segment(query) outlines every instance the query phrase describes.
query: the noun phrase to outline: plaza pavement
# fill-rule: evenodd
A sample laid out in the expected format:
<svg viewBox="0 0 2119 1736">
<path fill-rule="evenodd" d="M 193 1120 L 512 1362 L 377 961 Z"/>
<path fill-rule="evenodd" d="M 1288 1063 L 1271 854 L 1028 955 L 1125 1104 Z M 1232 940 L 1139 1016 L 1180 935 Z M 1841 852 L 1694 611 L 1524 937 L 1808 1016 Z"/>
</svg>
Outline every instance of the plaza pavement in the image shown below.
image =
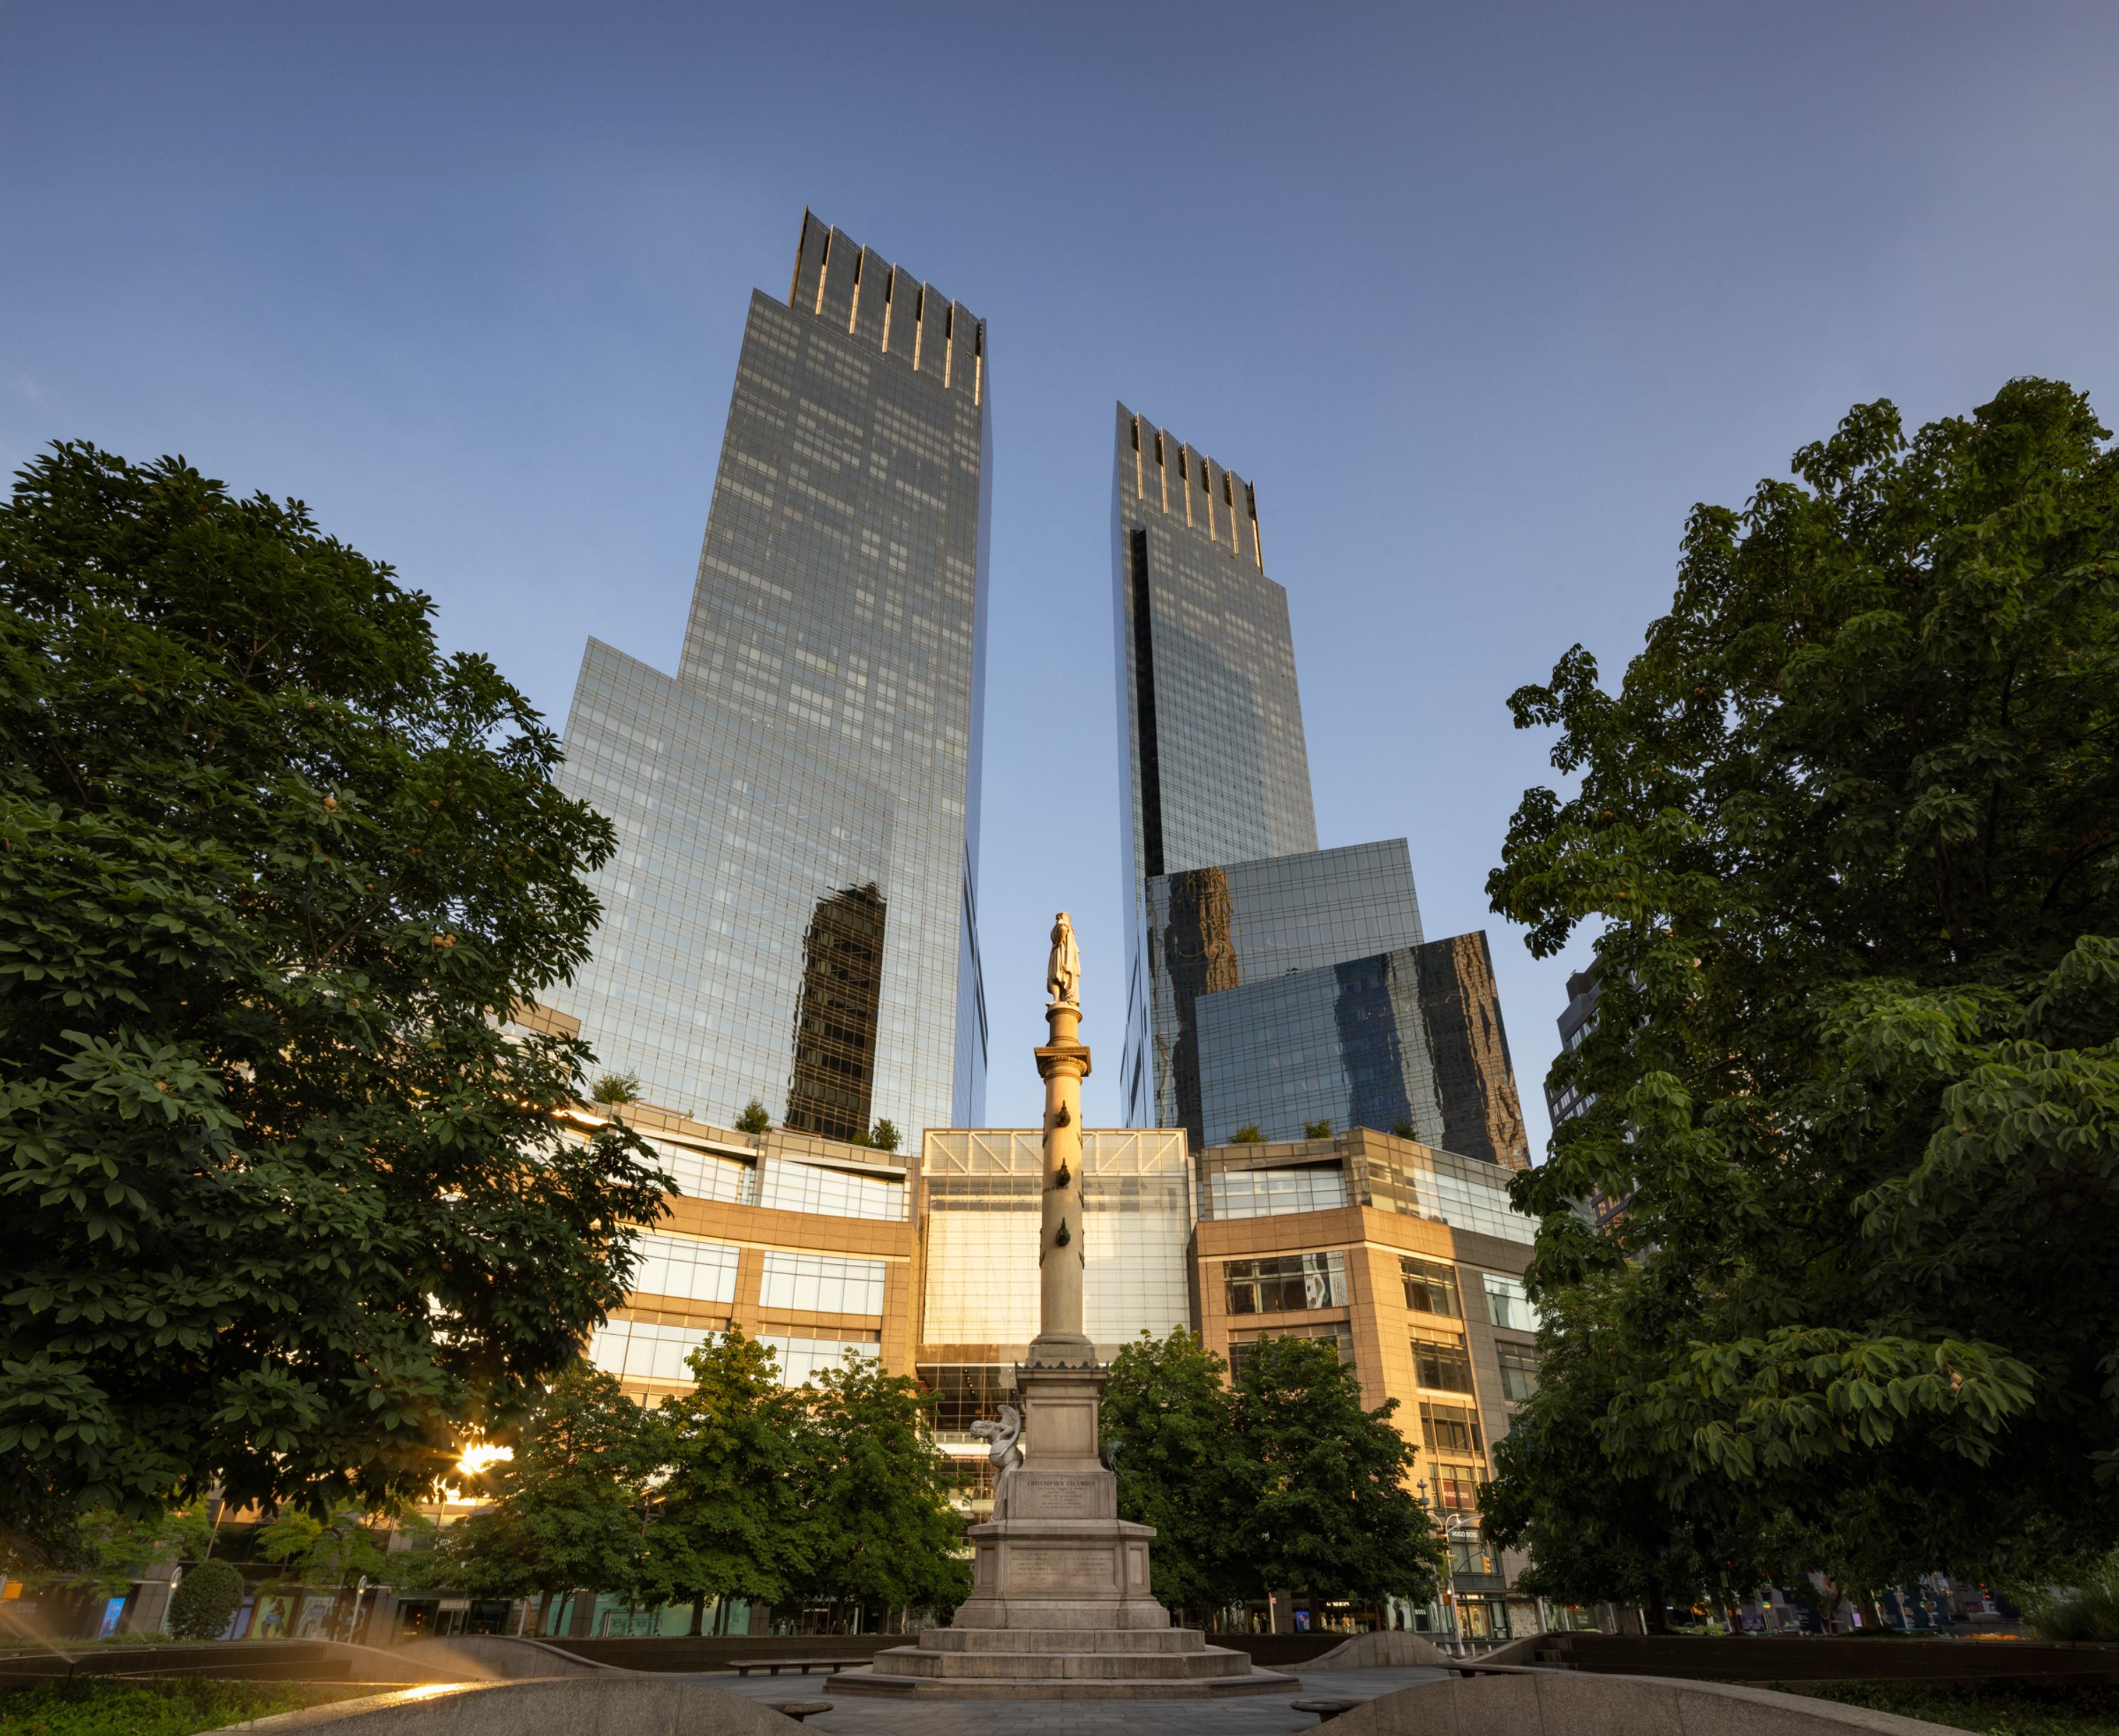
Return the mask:
<svg viewBox="0 0 2119 1736">
<path fill-rule="evenodd" d="M 1301 1685 L 1282 1693 L 1213 1700 L 883 1700 L 874 1697 L 831 1692 L 823 1677 L 715 1677 L 713 1685 L 767 1704 L 805 1699 L 829 1699 L 836 1710 L 808 1720 L 808 1728 L 834 1736 L 1278 1736 L 1315 1727 L 1316 1715 L 1292 1710 L 1291 1700 L 1314 1697 L 1368 1700 L 1416 1683 L 1443 1679 L 1447 1673 L 1431 1669 L 1296 1669 Z"/>
</svg>

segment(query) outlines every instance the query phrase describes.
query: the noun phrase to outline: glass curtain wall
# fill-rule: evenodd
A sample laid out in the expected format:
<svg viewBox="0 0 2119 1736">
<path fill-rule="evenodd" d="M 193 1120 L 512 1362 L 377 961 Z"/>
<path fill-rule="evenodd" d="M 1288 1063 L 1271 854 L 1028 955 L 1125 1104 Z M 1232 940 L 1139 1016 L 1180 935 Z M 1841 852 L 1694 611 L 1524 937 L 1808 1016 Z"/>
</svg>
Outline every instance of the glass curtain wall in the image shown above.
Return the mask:
<svg viewBox="0 0 2119 1736">
<path fill-rule="evenodd" d="M 983 1108 L 985 1020 L 974 923 L 990 466 L 990 403 L 984 322 L 842 234 L 805 218 L 789 300 L 753 295 L 682 652 L 675 676 L 591 638 L 568 717 L 563 783 L 614 819 L 621 852 L 594 882 L 605 911 L 591 963 L 553 1000 L 577 1017 L 605 1066 L 639 1075 L 645 1098 L 726 1126 L 755 1098 L 789 1128 L 851 1140 L 884 1116 L 908 1129 L 977 1121 Z"/>
</svg>

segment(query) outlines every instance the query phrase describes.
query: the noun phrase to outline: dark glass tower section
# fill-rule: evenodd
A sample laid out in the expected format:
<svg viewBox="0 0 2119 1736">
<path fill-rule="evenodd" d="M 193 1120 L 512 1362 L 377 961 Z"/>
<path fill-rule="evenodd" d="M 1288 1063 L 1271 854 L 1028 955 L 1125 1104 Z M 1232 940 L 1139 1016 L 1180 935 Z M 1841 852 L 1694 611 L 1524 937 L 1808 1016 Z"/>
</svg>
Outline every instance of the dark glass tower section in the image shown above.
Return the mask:
<svg viewBox="0 0 2119 1736">
<path fill-rule="evenodd" d="M 1420 916 L 1406 841 L 1400 839 L 1175 872 L 1152 878 L 1146 889 L 1145 917 L 1150 1057 L 1145 1072 L 1152 1090 L 1148 1124 L 1187 1128 L 1196 1148 L 1216 1142 L 1256 1116 L 1247 1112 L 1222 1129 L 1207 1112 L 1202 1078 L 1223 1066 L 1219 1056 L 1209 1061 L 1202 1012 L 1233 994 L 1248 1008 L 1259 993 L 1245 984 L 1273 985 L 1344 960 L 1421 944 Z"/>
<path fill-rule="evenodd" d="M 591 964 L 554 1000 L 577 1016 L 604 1065 L 639 1075 L 644 1097 L 726 1126 L 755 1097 L 790 1126 L 845 1137 L 883 1116 L 913 1129 L 982 1121 L 986 1031 L 975 926 L 991 440 L 985 325 L 958 304 L 805 214 L 789 299 L 753 295 L 682 652 L 673 676 L 591 639 L 568 719 L 564 783 L 616 823 L 621 852 L 596 883 L 606 911 Z"/>
<path fill-rule="evenodd" d="M 887 911 L 879 888 L 873 884 L 832 894 L 820 901 L 804 939 L 803 978 L 797 1005 L 793 1072 L 788 1091 L 785 1125 L 791 1129 L 851 1141 L 869 1130 Z"/>
<path fill-rule="evenodd" d="M 1176 1125 L 1155 1117 L 1146 902 L 1148 881 L 1158 875 L 1316 850 L 1317 838 L 1285 590 L 1265 575 L 1254 489 L 1246 480 L 1119 405 L 1116 414 L 1112 533 L 1119 736 L 1127 759 L 1120 787 L 1124 910 L 1128 911 L 1128 1023 L 1120 1081 L 1128 1119 L 1133 1126 Z"/>
<path fill-rule="evenodd" d="M 1193 1011 L 1194 1041 L 1200 1054 L 1199 1121 L 1207 1145 L 1225 1144 L 1237 1130 L 1254 1124 L 1267 1140 L 1301 1140 L 1307 1126 L 1328 1121 L 1337 1133 L 1358 1127 L 1403 1134 L 1424 1144 L 1514 1168 L 1528 1165 L 1528 1143 L 1485 935 L 1480 931 L 1271 976 L 1199 1000 Z"/>
</svg>

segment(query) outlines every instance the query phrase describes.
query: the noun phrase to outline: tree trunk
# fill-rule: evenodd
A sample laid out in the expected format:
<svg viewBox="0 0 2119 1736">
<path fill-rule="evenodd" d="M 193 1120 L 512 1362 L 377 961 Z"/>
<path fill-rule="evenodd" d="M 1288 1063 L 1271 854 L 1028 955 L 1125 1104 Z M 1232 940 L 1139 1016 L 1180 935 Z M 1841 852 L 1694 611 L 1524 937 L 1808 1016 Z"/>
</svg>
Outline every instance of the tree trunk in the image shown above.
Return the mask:
<svg viewBox="0 0 2119 1736">
<path fill-rule="evenodd" d="M 702 1636 L 704 1611 L 707 1599 L 704 1593 L 696 1594 L 692 1602 L 692 1612 L 689 1632 L 689 1636 Z"/>
<path fill-rule="evenodd" d="M 569 1637 L 585 1637 L 591 1636 L 596 1596 L 594 1592 L 577 1587 L 574 1592 L 574 1605 L 568 1627 Z"/>
</svg>

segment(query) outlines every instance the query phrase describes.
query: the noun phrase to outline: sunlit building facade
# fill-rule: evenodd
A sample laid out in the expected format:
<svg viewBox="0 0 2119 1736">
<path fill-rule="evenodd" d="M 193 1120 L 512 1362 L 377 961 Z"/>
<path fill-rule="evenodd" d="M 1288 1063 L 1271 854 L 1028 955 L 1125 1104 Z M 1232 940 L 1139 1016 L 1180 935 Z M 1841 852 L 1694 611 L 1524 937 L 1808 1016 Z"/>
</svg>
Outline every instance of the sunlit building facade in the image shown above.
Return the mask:
<svg viewBox="0 0 2119 1736">
<path fill-rule="evenodd" d="M 1038 1130 L 930 1130 L 923 1140 L 914 1204 L 923 1264 L 916 1371 L 923 1383 L 942 1395 L 937 1428 L 942 1448 L 955 1460 L 967 1511 L 990 1511 L 993 1486 L 984 1446 L 968 1433 L 972 1419 L 992 1416 L 1013 1392 L 1013 1372 L 1039 1330 L 1038 1253 L 1043 1177 L 1042 1136 Z M 1157 1337 L 1193 1323 L 1192 1174 L 1181 1130 L 1083 1130 L 1082 1157 L 1084 1330 L 1106 1359 L 1144 1330 Z"/>
<path fill-rule="evenodd" d="M 593 883 L 605 910 L 591 963 L 554 998 L 580 1022 L 605 1066 L 638 1075 L 645 1097 L 725 1126 L 754 1098 L 791 1130 L 848 1141 L 883 1117 L 907 1130 L 982 1120 L 986 1027 L 974 927 L 991 457 L 990 383 L 984 321 L 868 248 L 805 216 L 789 297 L 752 296 L 686 631 L 674 675 L 591 639 L 568 717 L 563 782 L 616 824 L 620 851 Z"/>
<path fill-rule="evenodd" d="M 1356 1130 L 1328 1140 L 1227 1145 L 1199 1153 L 1196 1250 L 1200 1329 L 1207 1347 L 1240 1367 L 1263 1338 L 1288 1336 L 1328 1339 L 1357 1372 L 1366 1406 L 1398 1400 L 1394 1421 L 1419 1451 L 1413 1474 L 1417 1492 L 1444 1530 L 1453 1558 L 1450 1608 L 1406 1609 L 1403 1620 L 1418 1629 L 1454 1626 L 1471 1637 L 1506 1637 L 1542 1625 L 1537 1604 L 1509 1592 L 1514 1570 L 1485 1544 L 1477 1525 L 1477 1484 L 1491 1476 L 1491 1450 L 1536 1384 L 1536 1321 L 1522 1283 L 1537 1226 L 1509 1205 L 1506 1168 L 1375 1131 Z"/>
</svg>

